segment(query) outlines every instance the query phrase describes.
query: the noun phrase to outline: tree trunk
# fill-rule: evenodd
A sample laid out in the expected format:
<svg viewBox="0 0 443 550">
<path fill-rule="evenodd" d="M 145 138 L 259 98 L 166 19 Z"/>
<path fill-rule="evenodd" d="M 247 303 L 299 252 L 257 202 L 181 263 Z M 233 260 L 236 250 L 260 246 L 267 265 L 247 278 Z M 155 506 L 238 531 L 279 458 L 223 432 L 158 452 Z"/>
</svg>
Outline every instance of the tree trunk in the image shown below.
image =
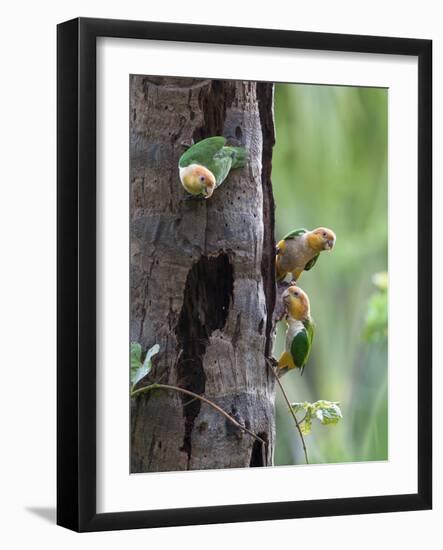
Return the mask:
<svg viewBox="0 0 443 550">
<path fill-rule="evenodd" d="M 274 141 L 272 84 L 183 78 L 132 76 L 130 81 L 131 241 L 131 341 L 139 341 L 145 351 L 156 343 L 161 347 L 151 372 L 139 385 L 157 382 L 179 386 L 205 396 L 267 442 L 264 454 L 260 442 L 234 426 L 224 417 L 205 403 L 173 391 L 159 389 L 142 394 L 131 402 L 131 472 L 138 472 L 259 466 L 272 465 L 275 435 L 274 380 L 265 362 L 272 349 L 272 317 L 275 301 L 274 253 L 274 207 L 270 177 L 272 149 Z M 224 135 L 230 144 L 245 146 L 251 154 L 246 168 L 234 171 L 209 200 L 184 200 L 186 195 L 178 177 L 178 159 L 185 150 L 183 146 L 213 135 Z"/>
</svg>

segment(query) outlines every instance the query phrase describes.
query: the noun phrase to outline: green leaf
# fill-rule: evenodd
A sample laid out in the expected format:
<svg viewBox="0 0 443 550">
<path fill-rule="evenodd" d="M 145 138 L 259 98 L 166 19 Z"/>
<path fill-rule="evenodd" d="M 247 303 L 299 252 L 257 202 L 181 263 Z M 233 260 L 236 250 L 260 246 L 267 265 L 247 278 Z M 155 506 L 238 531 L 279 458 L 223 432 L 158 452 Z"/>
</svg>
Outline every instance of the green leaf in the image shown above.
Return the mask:
<svg viewBox="0 0 443 550">
<path fill-rule="evenodd" d="M 143 365 L 144 368 L 148 369 L 146 374 L 151 370 L 152 366 L 151 360 L 153 356 L 157 354 L 160 350 L 160 346 L 156 343 L 154 346 L 149 349 L 144 360 Z"/>
<path fill-rule="evenodd" d="M 141 365 L 141 356 L 142 350 L 141 345 L 137 342 L 131 342 L 131 349 L 130 353 L 131 359 L 131 370 L 134 368 L 139 368 Z"/>
<path fill-rule="evenodd" d="M 317 418 L 323 425 L 332 424 L 337 424 L 342 417 L 342 413 L 338 404 L 339 403 L 322 400 L 317 402 L 313 404 L 315 410 L 315 414 Z"/>
<path fill-rule="evenodd" d="M 152 357 L 159 352 L 160 347 L 157 343 L 147 351 L 145 358 L 142 364 L 141 359 L 141 354 L 142 352 L 140 344 L 134 341 L 131 345 L 131 389 L 133 389 L 136 384 L 149 373 L 152 367 Z"/>
<path fill-rule="evenodd" d="M 307 402 L 300 402 L 298 403 L 292 403 L 291 406 L 295 414 L 302 411 L 305 413 L 303 417 L 299 422 L 300 429 L 303 435 L 307 435 L 311 432 L 312 422 L 313 415 L 315 412 L 311 403 Z"/>
<path fill-rule="evenodd" d="M 291 404 L 291 408 L 293 409 L 294 413 L 301 412 L 299 411 L 305 410 L 306 412 L 307 408 L 307 404 L 308 405 L 310 404 L 306 402 L 296 402 Z"/>
<path fill-rule="evenodd" d="M 304 436 L 310 433 L 312 428 L 312 422 L 313 418 L 318 419 L 323 425 L 336 424 L 343 417 L 338 402 L 333 402 L 325 400 L 320 400 L 314 403 L 302 402 L 291 403 L 291 407 L 295 414 L 303 411 L 305 413 L 302 419 L 299 420 L 300 428 Z"/>
<path fill-rule="evenodd" d="M 307 408 L 309 409 L 306 412 L 306 414 L 303 420 L 300 424 L 300 428 L 303 435 L 307 435 L 311 432 L 312 424 L 312 420 L 313 416 L 311 408 Z"/>
</svg>

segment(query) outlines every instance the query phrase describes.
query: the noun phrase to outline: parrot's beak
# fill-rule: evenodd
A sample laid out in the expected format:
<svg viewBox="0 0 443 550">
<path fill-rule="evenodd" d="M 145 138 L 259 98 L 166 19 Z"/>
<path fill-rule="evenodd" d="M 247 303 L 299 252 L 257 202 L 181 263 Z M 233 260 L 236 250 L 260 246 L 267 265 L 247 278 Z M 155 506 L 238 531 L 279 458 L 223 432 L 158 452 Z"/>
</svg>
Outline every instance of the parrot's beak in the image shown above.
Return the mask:
<svg viewBox="0 0 443 550">
<path fill-rule="evenodd" d="M 328 250 L 332 250 L 333 246 L 334 248 L 335 241 L 334 239 L 330 239 L 326 241 L 325 248 Z"/>
</svg>

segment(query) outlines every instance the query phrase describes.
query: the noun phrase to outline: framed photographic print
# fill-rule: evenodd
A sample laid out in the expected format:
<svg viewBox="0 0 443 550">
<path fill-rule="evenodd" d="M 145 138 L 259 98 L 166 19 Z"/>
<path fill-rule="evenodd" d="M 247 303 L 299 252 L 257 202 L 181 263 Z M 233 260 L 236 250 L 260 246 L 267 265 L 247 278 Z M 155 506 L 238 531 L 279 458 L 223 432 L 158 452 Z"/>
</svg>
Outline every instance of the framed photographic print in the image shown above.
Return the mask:
<svg viewBox="0 0 443 550">
<path fill-rule="evenodd" d="M 90 531 L 429 509 L 432 501 L 431 268 L 431 104 L 432 44 L 424 40 L 79 18 L 58 25 L 58 524 L 79 531 Z"/>
</svg>

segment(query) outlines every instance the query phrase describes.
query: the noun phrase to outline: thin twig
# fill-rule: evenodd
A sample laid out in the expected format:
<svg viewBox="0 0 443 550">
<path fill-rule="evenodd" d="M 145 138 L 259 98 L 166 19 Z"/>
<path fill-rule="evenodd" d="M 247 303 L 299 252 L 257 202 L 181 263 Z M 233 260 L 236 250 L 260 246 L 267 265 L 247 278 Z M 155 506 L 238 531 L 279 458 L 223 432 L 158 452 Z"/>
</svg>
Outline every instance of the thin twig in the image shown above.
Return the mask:
<svg viewBox="0 0 443 550">
<path fill-rule="evenodd" d="M 267 361 L 268 366 L 273 373 L 276 379 L 285 400 L 288 406 L 290 412 L 293 418 L 300 436 L 302 443 L 306 464 L 309 464 L 307 450 L 304 439 L 303 434 L 301 430 L 300 425 L 292 408 L 289 400 L 277 373 L 268 358 L 266 358 L 266 363 Z"/>
<path fill-rule="evenodd" d="M 189 390 L 176 386 L 165 384 L 155 383 L 135 390 L 131 393 L 131 397 L 135 397 L 143 393 L 156 389 L 162 389 L 176 391 L 190 396 L 196 399 L 198 399 L 207 404 L 222 415 L 236 427 L 247 433 L 262 444 L 264 450 L 265 448 L 266 442 L 260 437 L 246 427 L 241 424 L 220 407 L 205 397 L 197 394 Z"/>
</svg>

